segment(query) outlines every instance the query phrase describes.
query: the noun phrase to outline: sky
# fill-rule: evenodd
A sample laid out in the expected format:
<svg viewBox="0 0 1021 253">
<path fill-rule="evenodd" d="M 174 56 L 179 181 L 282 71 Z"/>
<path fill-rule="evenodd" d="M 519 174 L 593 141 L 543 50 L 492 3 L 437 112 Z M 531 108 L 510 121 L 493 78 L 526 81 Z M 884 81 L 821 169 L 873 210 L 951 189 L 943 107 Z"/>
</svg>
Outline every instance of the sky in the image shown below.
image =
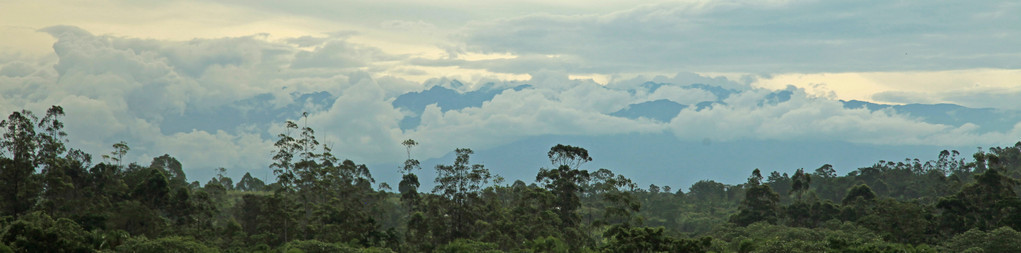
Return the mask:
<svg viewBox="0 0 1021 253">
<path fill-rule="evenodd" d="M 670 136 L 684 143 L 799 142 L 836 142 L 894 149 L 901 147 L 982 147 L 1012 145 L 1021 135 L 1017 120 L 992 129 L 983 121 L 943 121 L 890 109 L 848 108 L 842 101 L 855 100 L 888 105 L 951 104 L 1015 116 L 1021 105 L 1021 3 L 1011 1 L 677 1 L 475 1 L 104 1 L 0 1 L 0 112 L 28 109 L 40 113 L 51 105 L 64 106 L 71 146 L 98 155 L 110 152 L 112 144 L 124 140 L 132 147 L 127 160 L 146 164 L 154 157 L 167 153 L 179 159 L 196 181 L 210 176 L 214 168 L 226 167 L 235 179 L 245 172 L 266 178 L 275 136 L 283 131 L 283 121 L 297 119 L 302 111 L 311 113 L 306 123 L 318 131 L 339 157 L 387 168 L 407 158 L 400 141 L 411 138 L 423 143 L 413 151 L 418 159 L 441 159 L 460 146 L 489 151 L 542 136 L 593 138 L 634 134 Z M 454 101 L 474 91 L 493 95 L 471 106 L 443 108 L 440 103 L 416 109 L 396 105 L 399 96 L 427 91 L 436 86 L 455 91 Z M 612 116 L 634 105 L 662 99 L 686 106 L 713 100 L 716 105 L 700 111 L 691 106 L 664 120 Z M 725 96 L 687 85 L 698 83 L 711 85 L 735 92 Z M 416 119 L 418 125 L 401 127 L 407 119 Z M 654 88 L 643 86 L 649 82 L 670 84 Z M 772 101 L 783 90 L 790 98 Z"/>
</svg>

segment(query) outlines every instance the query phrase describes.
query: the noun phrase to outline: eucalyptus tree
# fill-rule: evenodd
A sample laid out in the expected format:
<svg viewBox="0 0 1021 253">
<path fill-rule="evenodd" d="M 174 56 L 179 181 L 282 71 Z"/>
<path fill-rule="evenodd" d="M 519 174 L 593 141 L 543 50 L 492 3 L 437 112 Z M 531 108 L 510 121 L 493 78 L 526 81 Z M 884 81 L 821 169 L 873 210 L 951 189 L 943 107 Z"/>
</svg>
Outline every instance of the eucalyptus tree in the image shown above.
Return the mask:
<svg viewBox="0 0 1021 253">
<path fill-rule="evenodd" d="M 235 187 L 235 189 L 242 191 L 262 191 L 266 186 L 265 182 L 259 179 L 252 176 L 249 171 L 245 173 L 245 174 Z"/>
<path fill-rule="evenodd" d="M 780 196 L 767 184 L 754 184 L 762 178 L 757 168 L 749 181 L 749 187 L 745 193 L 745 197 L 739 207 L 739 212 L 730 218 L 730 221 L 741 226 L 746 226 L 752 223 L 760 221 L 765 221 L 771 223 L 776 223 L 778 216 Z M 775 179 L 770 181 L 776 182 Z M 779 174 L 775 172 L 772 174 Z"/>
<path fill-rule="evenodd" d="M 110 154 L 101 156 L 106 160 L 110 160 L 114 162 L 121 167 L 123 158 L 127 153 L 131 149 L 124 140 L 119 142 L 112 145 L 114 149 Z"/>
<path fill-rule="evenodd" d="M 550 149 L 547 155 L 552 165 L 557 167 L 553 169 L 541 168 L 536 177 L 536 181 L 542 184 L 544 188 L 553 193 L 555 197 L 555 209 L 561 223 L 560 227 L 568 242 L 576 250 L 582 243 L 579 239 L 582 234 L 579 229 L 581 217 L 577 210 L 581 207 L 582 186 L 590 179 L 589 171 L 579 169 L 583 164 L 592 160 L 585 148 L 559 144 Z"/>
<path fill-rule="evenodd" d="M 975 176 L 975 182 L 966 186 L 956 194 L 942 198 L 935 206 L 941 211 L 939 218 L 941 225 L 940 231 L 946 235 L 960 233 L 972 228 L 978 228 L 984 230 L 990 230 L 1002 226 L 1021 227 L 1021 213 L 1016 211 L 1021 209 L 1021 200 L 1016 193 L 1017 186 L 1021 184 L 1018 180 L 1002 174 L 1003 168 L 999 167 L 993 167 Z"/>
<path fill-rule="evenodd" d="M 271 165 L 281 187 L 277 192 L 287 198 L 296 199 L 300 209 L 297 227 L 305 229 L 301 235 L 305 239 L 325 239 L 333 241 L 349 241 L 353 239 L 359 240 L 374 230 L 376 225 L 371 216 L 371 209 L 377 198 L 370 185 L 375 181 L 365 164 L 356 164 L 350 160 L 341 161 L 332 154 L 332 147 L 318 141 L 314 129 L 308 125 L 308 113 L 302 113 L 303 126 L 299 127 L 295 121 L 285 121 L 285 131 L 280 134 L 274 145 L 277 149 L 273 156 L 274 161 Z M 283 224 L 287 229 L 290 224 Z"/>
<path fill-rule="evenodd" d="M 420 161 L 411 158 L 411 149 L 420 143 L 412 139 L 409 139 L 402 142 L 402 145 L 406 147 L 408 157 L 400 171 L 402 174 L 402 179 L 399 184 L 398 188 L 402 200 L 408 208 L 413 210 L 419 199 L 418 188 L 421 186 L 418 178 L 414 171 L 421 170 Z"/>
<path fill-rule="evenodd" d="M 431 208 L 440 207 L 445 213 L 444 217 L 435 217 L 448 227 L 442 242 L 448 242 L 458 238 L 466 238 L 471 235 L 472 226 L 478 215 L 474 210 L 479 202 L 480 194 L 492 177 L 488 169 L 480 164 L 470 164 L 469 158 L 473 151 L 467 148 L 460 148 L 455 150 L 456 156 L 455 162 L 451 165 L 437 165 L 435 168 L 437 172 L 436 183 L 433 192 L 441 197 L 441 202 L 432 204 Z M 436 205 L 442 203 L 450 203 L 446 205 Z"/>
<path fill-rule="evenodd" d="M 42 119 L 38 119 L 31 111 L 25 110 L 12 112 L 7 119 L 0 121 L 0 127 L 4 131 L 0 140 L 0 186 L 1 197 L 0 206 L 3 214 L 18 216 L 32 208 L 44 187 L 36 170 L 42 168 L 45 172 L 56 171 L 61 163 L 61 157 L 66 151 L 65 142 L 66 134 L 63 130 L 63 124 L 59 118 L 64 115 L 62 107 L 53 105 Z M 36 131 L 39 126 L 40 132 Z"/>
<path fill-rule="evenodd" d="M 407 210 L 407 229 L 404 235 L 409 248 L 423 250 L 428 241 L 429 232 L 427 220 L 422 205 L 422 197 L 419 193 L 418 189 L 421 185 L 418 177 L 414 172 L 421 169 L 420 162 L 412 158 L 411 153 L 412 149 L 420 143 L 412 139 L 408 139 L 400 143 L 407 149 L 407 157 L 403 166 L 399 170 L 402 175 L 402 178 L 398 186 L 398 190 L 401 202 Z"/>
<path fill-rule="evenodd" d="M 155 169 L 162 171 L 166 176 L 169 181 L 176 187 L 178 186 L 187 185 L 187 180 L 181 164 L 177 159 L 173 157 L 168 154 L 163 155 L 158 157 L 153 158 L 152 162 L 151 162 L 149 167 Z"/>
<path fill-rule="evenodd" d="M 796 195 L 796 201 L 802 201 L 802 198 L 805 193 L 808 192 L 810 186 L 811 178 L 810 174 L 804 172 L 804 169 L 798 169 L 791 178 L 792 182 L 791 185 L 791 191 L 788 193 Z"/>
</svg>

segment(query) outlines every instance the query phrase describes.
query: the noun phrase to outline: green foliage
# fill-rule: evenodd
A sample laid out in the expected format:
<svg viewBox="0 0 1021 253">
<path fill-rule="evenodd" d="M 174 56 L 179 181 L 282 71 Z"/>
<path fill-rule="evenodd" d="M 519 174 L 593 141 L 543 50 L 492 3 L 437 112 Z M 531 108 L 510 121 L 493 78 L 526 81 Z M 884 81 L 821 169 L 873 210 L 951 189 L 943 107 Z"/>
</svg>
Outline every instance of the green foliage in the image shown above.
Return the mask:
<svg viewBox="0 0 1021 253">
<path fill-rule="evenodd" d="M 122 245 L 116 248 L 118 252 L 141 252 L 164 253 L 178 253 L 185 252 L 208 253 L 219 252 L 219 250 L 210 247 L 189 237 L 171 236 L 151 240 L 141 237 L 132 238 Z"/>
<path fill-rule="evenodd" d="M 524 251 L 537 253 L 541 252 L 550 253 L 565 253 L 570 252 L 570 248 L 564 241 L 552 236 L 548 236 L 543 238 L 536 238 L 536 239 L 527 241 L 524 246 Z"/>
<path fill-rule="evenodd" d="M 810 202 L 805 201 L 801 201 L 782 207 L 780 215 L 782 223 L 789 226 L 802 227 L 817 227 L 830 220 L 840 217 L 840 207 L 828 200 L 824 201 L 815 200 Z"/>
<path fill-rule="evenodd" d="M 577 167 L 591 160 L 586 149 L 567 145 L 557 144 L 548 152 L 548 156 L 553 166 L 560 165 L 555 169 L 549 169 L 541 168 L 536 177 L 536 181 L 541 183 L 547 190 L 555 195 L 553 208 L 556 212 L 560 222 L 560 233 L 564 235 L 572 249 L 578 250 L 585 241 L 579 239 L 583 236 L 580 230 L 581 217 L 578 211 L 581 207 L 582 185 L 590 179 L 588 171 Z"/>
<path fill-rule="evenodd" d="M 811 178 L 810 174 L 805 173 L 803 169 L 798 169 L 795 173 L 791 178 L 792 182 L 791 189 L 790 193 L 796 195 L 796 200 L 801 201 L 804 194 L 809 190 L 810 186 Z"/>
<path fill-rule="evenodd" d="M 557 144 L 556 146 L 552 147 L 548 153 L 548 157 L 553 165 L 558 167 L 567 166 L 571 168 L 577 168 L 581 165 L 592 160 L 592 158 L 588 156 L 588 151 L 584 148 L 561 144 Z"/>
<path fill-rule="evenodd" d="M 753 224 L 746 227 L 728 227 L 717 232 L 715 237 L 729 242 L 728 251 L 743 252 L 935 252 L 930 248 L 918 248 L 908 245 L 884 242 L 882 238 L 869 230 L 851 223 L 843 223 L 833 220 L 818 228 L 800 228 L 769 224 L 762 222 Z"/>
<path fill-rule="evenodd" d="M 146 175 L 142 182 L 136 185 L 132 193 L 133 198 L 145 204 L 152 209 L 162 209 L 169 202 L 170 192 L 170 188 L 169 183 L 165 175 L 161 170 L 155 169 L 143 169 Z"/>
<path fill-rule="evenodd" d="M 242 196 L 243 200 L 239 205 L 239 212 L 237 219 L 246 234 L 251 235 L 250 240 L 251 243 L 263 243 L 274 246 L 287 242 L 293 236 L 295 223 L 290 212 L 292 203 L 287 199 L 279 195 L 260 195 L 248 194 Z"/>
<path fill-rule="evenodd" d="M 958 193 L 950 197 L 942 198 L 936 206 L 944 213 L 940 217 L 940 223 L 941 232 L 945 234 L 956 234 L 972 228 L 987 230 L 1003 226 L 1021 227 L 1021 211 L 1021 201 L 1015 193 L 1015 187 L 1018 183 L 1016 179 L 1004 176 L 999 169 L 991 169 L 977 175 L 975 182 L 965 187 Z"/>
<path fill-rule="evenodd" d="M 126 142 L 122 141 L 112 145 L 113 149 L 109 155 L 101 155 L 105 160 L 109 160 L 114 162 L 118 165 L 116 166 L 120 166 L 124 156 L 130 149 Z"/>
<path fill-rule="evenodd" d="M 282 248 L 284 252 L 293 252 L 316 253 L 353 253 L 364 252 L 344 244 L 336 243 L 328 243 L 315 240 L 296 240 L 288 243 Z"/>
<path fill-rule="evenodd" d="M 247 171 L 245 174 L 235 187 L 238 191 L 252 192 L 263 191 L 267 188 L 265 182 L 259 179 L 254 177 Z"/>
<path fill-rule="evenodd" d="M 162 235 L 168 224 L 168 220 L 164 217 L 160 215 L 159 211 L 152 209 L 138 201 L 130 200 L 117 203 L 114 207 L 114 212 L 109 218 L 107 226 L 112 229 L 117 229 L 124 230 L 133 235 L 144 235 L 150 237 L 157 237 Z"/>
<path fill-rule="evenodd" d="M 913 244 L 936 243 L 931 239 L 935 238 L 934 229 L 935 224 L 931 222 L 933 213 L 931 209 L 919 204 L 912 202 L 902 202 L 891 199 L 883 199 L 876 204 L 872 213 L 858 219 L 858 223 L 874 231 L 888 241 L 893 242 Z"/>
<path fill-rule="evenodd" d="M 439 246 L 432 252 L 437 253 L 489 253 L 502 252 L 497 249 L 497 245 L 492 243 L 481 242 L 472 240 L 464 239 L 457 239 L 447 244 Z"/>
<path fill-rule="evenodd" d="M 616 225 L 607 230 L 605 237 L 610 240 L 602 249 L 606 252 L 708 252 L 712 244 L 712 238 L 706 237 L 697 240 L 677 239 L 667 236 L 662 227 L 650 228 L 652 227 L 633 227 L 626 225 Z"/>
<path fill-rule="evenodd" d="M 727 196 L 727 191 L 726 193 L 727 186 L 721 183 L 709 180 L 701 180 L 692 185 L 689 189 L 689 191 L 686 197 L 693 198 L 699 202 L 710 202 L 726 200 Z"/>
<path fill-rule="evenodd" d="M 299 128 L 297 123 L 288 120 L 285 126 L 285 132 L 278 135 L 279 139 L 275 144 L 278 150 L 273 157 L 274 162 L 271 166 L 277 176 L 279 198 L 287 200 L 276 204 L 275 218 L 283 221 L 280 227 L 282 233 L 273 233 L 284 242 L 294 239 L 308 240 L 313 239 L 329 242 L 356 242 L 364 246 L 379 242 L 379 230 L 371 208 L 381 201 L 380 194 L 375 194 L 371 186 L 374 181 L 367 167 L 346 159 L 342 162 L 333 155 L 330 147 L 317 141 L 314 130 L 306 124 L 308 113 L 304 113 L 305 125 Z"/>
<path fill-rule="evenodd" d="M 868 185 L 861 184 L 863 185 L 858 185 L 849 189 L 847 193 L 842 202 L 844 205 L 848 205 L 857 201 L 871 201 L 875 199 L 876 195 Z"/>
<path fill-rule="evenodd" d="M 470 156 L 474 152 L 470 149 L 457 149 L 455 161 L 452 165 L 436 165 L 437 176 L 435 180 L 436 185 L 432 192 L 441 198 L 432 198 L 430 204 L 434 210 L 442 210 L 443 216 L 434 216 L 434 220 L 446 227 L 442 232 L 434 230 L 432 234 L 437 235 L 441 242 L 447 242 L 459 238 L 466 238 L 473 233 L 474 224 L 479 217 L 479 212 L 475 212 L 482 202 L 480 199 L 482 191 L 491 178 L 490 171 L 480 164 L 470 164 Z"/>
<path fill-rule="evenodd" d="M 0 252 L 546 252 L 864 252 L 1021 252 L 1021 201 L 1018 186 L 1021 175 L 1021 143 L 977 152 L 966 161 L 957 151 L 941 151 L 937 160 L 923 162 L 915 158 L 893 163 L 884 161 L 839 175 L 834 167 L 826 164 L 811 172 L 799 169 L 790 174 L 775 170 L 766 177 L 756 168 L 746 182 L 735 186 L 704 179 L 690 186 L 687 193 L 656 185 L 643 189 L 635 182 L 608 169 L 585 171 L 578 167 L 592 159 L 584 148 L 565 145 L 554 145 L 546 155 L 554 167 L 538 169 L 533 185 L 519 180 L 507 185 L 482 165 L 470 163 L 471 149 L 457 149 L 454 164 L 437 166 L 436 186 L 432 192 L 419 192 L 419 162 L 411 158 L 415 140 L 402 141 L 408 152 L 396 194 L 382 185 L 378 190 L 367 166 L 334 157 L 330 146 L 319 143 L 304 114 L 302 125 L 289 120 L 275 145 L 272 168 L 277 181 L 267 184 L 247 172 L 236 185 L 223 168 L 207 184 L 188 183 L 181 162 L 165 153 L 146 166 L 122 160 L 130 149 L 125 142 L 115 144 L 105 163 L 92 164 L 91 155 L 65 146 L 61 107 L 53 106 L 41 120 L 26 110 L 13 112 L 0 126 Z"/>
<path fill-rule="evenodd" d="M 770 185 L 761 185 L 753 186 L 746 191 L 745 199 L 743 200 L 738 213 L 731 217 L 731 222 L 742 226 L 762 221 L 774 223 L 778 220 L 779 203 L 780 199 L 778 194 L 771 189 Z"/>
<path fill-rule="evenodd" d="M 42 140 L 61 140 L 57 137 L 35 132 L 35 127 L 37 119 L 30 111 L 24 110 L 18 112 L 12 112 L 6 120 L 0 121 L 0 126 L 4 131 L 0 139 L 0 213 L 7 215 L 13 215 L 18 216 L 28 211 L 36 201 L 42 188 L 39 177 L 35 172 L 36 167 L 44 162 L 47 154 L 54 157 L 59 150 L 41 148 L 47 145 Z M 44 125 L 44 121 L 39 124 Z"/>
<path fill-rule="evenodd" d="M 957 235 L 943 245 L 947 251 L 958 252 L 972 251 L 989 252 L 1021 252 L 1021 234 L 1010 227 L 1001 227 L 988 232 L 984 232 L 978 229 L 972 229 Z"/>
<path fill-rule="evenodd" d="M 166 176 L 168 181 L 171 185 L 171 187 L 181 187 L 187 185 L 187 181 L 186 176 L 182 168 L 182 164 L 175 158 L 167 154 L 163 155 L 155 158 L 154 157 L 149 167 L 162 172 Z"/>
<path fill-rule="evenodd" d="M 21 252 L 90 252 L 92 247 L 93 234 L 83 229 L 73 221 L 65 218 L 53 219 L 47 214 L 40 212 L 33 212 L 22 217 L 7 227 L 0 236 L 0 242 L 7 245 L 12 249 Z"/>
</svg>

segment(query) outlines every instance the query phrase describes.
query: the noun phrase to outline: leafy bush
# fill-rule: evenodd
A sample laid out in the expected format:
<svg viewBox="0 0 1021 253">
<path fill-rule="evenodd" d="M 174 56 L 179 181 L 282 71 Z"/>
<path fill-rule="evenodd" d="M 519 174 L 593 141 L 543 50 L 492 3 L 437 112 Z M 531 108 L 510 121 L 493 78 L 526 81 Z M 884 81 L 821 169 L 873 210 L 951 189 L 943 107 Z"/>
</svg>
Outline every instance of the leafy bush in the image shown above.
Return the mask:
<svg viewBox="0 0 1021 253">
<path fill-rule="evenodd" d="M 54 220 L 47 214 L 40 212 L 34 212 L 20 218 L 7 228 L 0 239 L 3 243 L 9 245 L 9 249 L 21 252 L 86 252 L 91 251 L 93 234 L 83 230 L 77 223 L 69 219 L 63 218 Z"/>
<path fill-rule="evenodd" d="M 493 252 L 501 252 L 497 249 L 497 245 L 493 243 L 488 243 L 465 239 L 458 239 L 454 241 L 445 245 L 440 246 L 432 252 L 437 253 L 480 253 L 484 252 L 488 253 Z"/>
<path fill-rule="evenodd" d="M 188 237 L 172 236 L 149 240 L 144 237 L 138 237 L 130 239 L 122 245 L 117 247 L 117 251 L 122 252 L 140 252 L 163 253 L 169 253 L 192 252 L 200 253 L 209 252 L 219 252 L 219 251 L 193 239 Z"/>
</svg>

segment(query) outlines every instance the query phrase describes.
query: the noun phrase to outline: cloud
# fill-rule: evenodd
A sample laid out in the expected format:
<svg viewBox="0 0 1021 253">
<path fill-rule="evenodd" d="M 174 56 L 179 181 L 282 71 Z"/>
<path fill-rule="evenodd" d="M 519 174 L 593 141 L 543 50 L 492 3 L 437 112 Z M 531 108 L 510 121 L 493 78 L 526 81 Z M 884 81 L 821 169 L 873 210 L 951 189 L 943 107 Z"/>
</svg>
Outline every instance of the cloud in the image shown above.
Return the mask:
<svg viewBox="0 0 1021 253">
<path fill-rule="evenodd" d="M 889 109 L 871 111 L 864 108 L 847 108 L 839 101 L 809 95 L 802 89 L 794 89 L 790 100 L 776 103 L 763 103 L 770 94 L 768 90 L 757 89 L 736 94 L 709 109 L 699 110 L 692 108 L 683 109 L 670 123 L 671 130 L 678 138 L 690 140 L 710 139 L 715 141 L 774 140 L 786 141 L 793 140 L 834 141 L 881 145 L 925 145 L 952 146 L 997 145 L 1005 141 L 1016 139 L 1021 135 L 1021 123 L 1006 132 L 980 131 L 977 125 L 970 123 L 955 127 L 948 125 L 927 122 L 921 119 Z"/>
<path fill-rule="evenodd" d="M 32 74 L 35 70 L 35 68 L 26 63 L 22 62 L 14 62 L 7 64 L 0 67 L 0 76 L 4 76 L 14 78 L 23 77 Z"/>
<path fill-rule="evenodd" d="M 1014 88 L 979 88 L 963 90 L 951 91 L 917 92 L 907 91 L 890 91 L 877 93 L 872 96 L 874 100 L 895 103 L 948 103 L 961 105 L 976 108 L 994 108 L 1004 110 L 1016 110 L 1021 107 L 1021 103 L 1018 99 L 1021 95 L 1021 90 Z"/>
<path fill-rule="evenodd" d="M 143 164 L 153 157 L 168 153 L 189 164 L 187 169 L 205 176 L 210 168 L 227 167 L 240 174 L 247 170 L 267 170 L 272 142 L 282 120 L 295 118 L 303 111 L 312 112 L 337 145 L 336 149 L 355 159 L 371 162 L 387 158 L 386 154 L 399 154 L 396 138 L 400 133 L 396 123 L 402 115 L 388 105 L 393 96 L 415 89 L 421 85 L 389 77 L 372 78 L 373 73 L 335 68 L 346 60 L 357 60 L 359 68 L 392 58 L 374 47 L 346 42 L 344 37 L 330 37 L 310 52 L 291 41 L 271 41 L 264 35 L 173 41 L 97 35 L 72 25 L 40 29 L 58 40 L 52 45 L 56 58 L 41 58 L 34 62 L 14 57 L 0 64 L 0 108 L 8 112 L 25 108 L 42 113 L 49 105 L 63 105 L 68 115 L 66 122 L 72 146 L 97 155 L 109 152 L 111 144 L 124 140 L 133 148 L 128 157 Z M 235 125 L 209 124 L 203 120 L 224 120 Z M 307 94 L 325 94 L 331 103 L 323 103 L 323 95 L 307 100 Z M 387 143 L 370 147 L 365 143 Z"/>
<path fill-rule="evenodd" d="M 413 21 L 401 20 L 389 20 L 381 23 L 380 26 L 385 29 L 390 29 L 407 32 L 420 32 L 425 33 L 434 32 L 437 28 L 434 24 L 426 22 L 422 20 Z"/>
<path fill-rule="evenodd" d="M 995 88 L 997 89 L 986 89 L 957 92 L 937 92 L 936 96 L 941 98 L 942 100 L 971 107 L 984 108 L 996 108 L 1010 110 L 1018 110 L 1021 106 L 1021 100 L 1017 99 L 1021 97 L 1021 90 L 1014 89 Z"/>
<path fill-rule="evenodd" d="M 569 72 L 615 73 L 639 71 L 673 71 L 769 73 L 966 69 L 971 68 L 1021 68 L 1015 58 L 1021 54 L 1014 45 L 1021 41 L 1021 35 L 1011 32 L 1021 28 L 1019 17 L 1005 13 L 1021 11 L 1021 6 L 1005 1 L 986 1 L 951 4 L 936 4 L 925 2 L 884 3 L 864 1 L 683 1 L 641 6 L 605 14 L 565 15 L 539 14 L 470 23 L 457 37 L 465 52 L 512 53 L 519 58 L 497 60 L 503 65 L 525 64 L 538 55 L 556 55 L 566 63 L 558 64 Z"/>
<path fill-rule="evenodd" d="M 607 135 L 628 133 L 661 132 L 664 126 L 650 120 L 632 120 L 609 116 L 591 108 L 584 108 L 577 100 L 565 99 L 571 92 L 559 93 L 546 88 L 530 88 L 518 91 L 506 90 L 481 106 L 441 112 L 440 108 L 434 105 L 427 106 L 421 117 L 421 125 L 406 134 L 422 143 L 422 152 L 427 156 L 437 156 L 459 147 L 486 149 L 509 143 L 524 137 L 548 135 Z M 597 96 L 590 97 L 593 103 L 617 100 L 614 96 Z"/>
<path fill-rule="evenodd" d="M 651 94 L 648 95 L 647 100 L 651 101 L 663 99 L 669 100 L 684 105 L 692 105 L 707 101 L 715 101 L 719 98 L 713 94 L 707 91 L 699 89 L 682 88 L 675 86 L 665 86 L 657 89 Z"/>
<path fill-rule="evenodd" d="M 341 158 L 367 162 L 399 161 L 401 150 L 400 142 L 404 136 L 399 128 L 398 123 L 404 115 L 390 104 L 390 99 L 386 98 L 384 88 L 376 81 L 369 79 L 363 79 L 340 92 L 331 108 L 312 114 L 309 118 L 308 124 L 325 137 L 322 142 L 332 147 L 334 154 Z"/>
<path fill-rule="evenodd" d="M 918 92 L 896 91 L 886 91 L 884 92 L 880 92 L 872 95 L 871 98 L 877 101 L 892 103 L 906 104 L 911 103 L 927 103 L 929 104 L 941 102 L 936 98 L 931 96 L 931 94 L 925 94 Z"/>
<path fill-rule="evenodd" d="M 352 44 L 342 40 L 335 40 L 327 42 L 321 46 L 310 52 L 303 51 L 296 54 L 292 67 L 297 68 L 336 68 L 341 69 L 365 67 L 381 61 L 397 60 L 398 58 L 387 54 L 376 48 L 363 46 Z"/>
<path fill-rule="evenodd" d="M 7 112 L 25 108 L 39 112 L 54 104 L 65 106 L 72 146 L 97 155 L 110 152 L 110 145 L 124 139 L 132 148 L 129 159 L 145 164 L 154 156 L 169 154 L 184 162 L 189 173 L 207 174 L 211 168 L 226 167 L 241 175 L 245 171 L 267 171 L 276 134 L 281 133 L 283 120 L 296 120 L 303 111 L 311 113 L 307 123 L 321 134 L 320 140 L 332 146 L 337 157 L 373 164 L 401 161 L 404 153 L 399 141 L 411 138 L 423 143 L 415 152 L 422 160 L 444 156 L 456 148 L 492 149 L 524 139 L 545 136 L 614 136 L 644 133 L 671 133 L 683 141 L 819 140 L 886 145 L 995 145 L 1021 133 L 1021 124 L 1004 131 L 984 131 L 973 123 L 953 126 L 933 123 L 890 110 L 845 109 L 840 101 L 808 94 L 804 89 L 790 87 L 781 91 L 751 87 L 750 82 L 684 72 L 671 76 L 607 74 L 606 83 L 571 78 L 574 70 L 597 70 L 627 63 L 622 69 L 644 69 L 643 64 L 674 66 L 659 57 L 672 54 L 670 45 L 641 61 L 626 62 L 614 60 L 630 51 L 598 55 L 611 49 L 576 40 L 577 49 L 561 45 L 563 52 L 548 56 L 542 48 L 507 47 L 513 56 L 486 60 L 427 60 L 389 53 L 346 36 L 275 38 L 262 34 L 220 38 L 177 41 L 98 35 L 76 27 L 60 26 L 40 30 L 56 38 L 52 56 L 33 59 L 12 56 L 0 62 L 0 109 Z M 553 26 L 571 24 L 578 28 L 559 31 L 578 35 L 592 32 L 576 19 L 594 21 L 610 31 L 626 31 L 618 21 L 638 24 L 696 17 L 746 8 L 791 8 L 805 4 L 722 6 L 712 5 L 664 8 L 642 7 L 609 15 L 569 16 L 546 15 L 499 21 L 524 25 L 529 18 L 554 21 Z M 495 95 L 481 103 L 454 109 L 426 105 L 424 111 L 411 113 L 393 107 L 394 98 L 406 93 L 426 90 L 435 86 L 450 87 L 455 97 L 474 90 L 492 89 Z M 392 74 L 431 66 L 461 65 L 527 74 L 528 79 L 517 81 L 490 79 L 463 83 L 441 75 L 423 82 L 411 81 Z M 720 101 L 706 109 L 682 109 L 670 122 L 616 117 L 608 115 L 634 104 L 665 98 L 683 104 Z M 974 93 L 943 94 L 938 99 L 978 104 L 985 100 L 1006 102 L 1017 93 L 993 96 L 1000 89 Z M 631 35 L 642 35 L 625 41 L 606 40 L 636 49 L 651 46 L 640 41 L 652 31 L 637 30 Z M 417 115 L 422 122 L 414 129 L 400 130 L 400 121 Z M 500 49 L 480 42 L 478 51 Z M 511 34 L 529 34 L 525 28 L 509 30 Z M 668 31 L 680 27 L 659 27 Z M 676 62 L 690 61 L 675 57 Z"/>
<path fill-rule="evenodd" d="M 156 140 L 157 144 L 145 152 L 140 154 L 140 159 L 155 157 L 165 154 L 171 154 L 183 162 L 185 166 L 196 170 L 207 169 L 214 169 L 215 165 L 246 171 L 261 171 L 267 167 L 266 161 L 268 157 L 272 155 L 273 141 L 261 139 L 261 133 L 244 131 L 233 133 L 222 131 L 209 132 L 203 131 L 194 131 L 186 133 L 177 133 L 167 136 L 163 136 Z M 230 163 L 224 163 L 224 158 L 229 159 Z"/>
</svg>

